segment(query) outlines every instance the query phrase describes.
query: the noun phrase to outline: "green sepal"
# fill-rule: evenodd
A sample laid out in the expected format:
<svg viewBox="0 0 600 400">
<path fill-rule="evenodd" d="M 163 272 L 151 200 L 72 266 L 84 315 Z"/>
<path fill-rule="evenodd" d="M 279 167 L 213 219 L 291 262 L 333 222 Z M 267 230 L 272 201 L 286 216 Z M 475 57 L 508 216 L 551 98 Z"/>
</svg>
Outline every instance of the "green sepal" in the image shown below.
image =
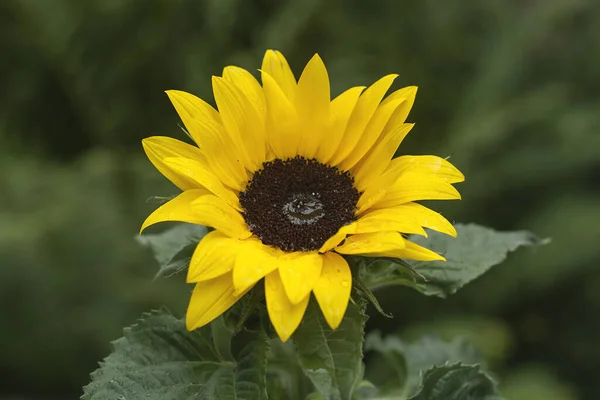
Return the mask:
<svg viewBox="0 0 600 400">
<path fill-rule="evenodd" d="M 201 225 L 185 223 L 177 223 L 176 225 L 160 233 L 154 234 L 144 234 L 136 237 L 136 241 L 143 246 L 150 248 L 155 258 L 159 265 L 159 269 L 154 278 L 163 278 L 170 277 L 182 271 L 188 267 L 194 250 L 198 243 L 209 231 L 207 227 Z"/>
<path fill-rule="evenodd" d="M 374 294 L 365 284 L 362 280 L 359 275 L 355 275 L 355 278 L 353 279 L 353 283 L 356 289 L 360 296 L 369 301 L 378 312 L 383 316 L 387 318 L 393 318 L 393 315 L 385 312 Z"/>
</svg>

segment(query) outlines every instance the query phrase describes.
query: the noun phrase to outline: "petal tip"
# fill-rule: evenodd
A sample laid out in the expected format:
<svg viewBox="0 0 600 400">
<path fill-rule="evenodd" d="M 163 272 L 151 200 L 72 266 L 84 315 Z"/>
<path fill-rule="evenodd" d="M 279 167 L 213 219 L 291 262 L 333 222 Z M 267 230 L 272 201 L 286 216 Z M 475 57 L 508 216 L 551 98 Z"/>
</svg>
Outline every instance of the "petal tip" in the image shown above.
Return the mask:
<svg viewBox="0 0 600 400">
<path fill-rule="evenodd" d="M 194 321 L 186 315 L 185 321 L 186 325 L 186 329 L 189 331 L 192 331 L 200 327 L 199 321 Z"/>
<path fill-rule="evenodd" d="M 331 318 L 326 320 L 327 323 L 332 330 L 336 330 L 339 326 L 341 323 L 343 319 L 343 317 L 338 319 L 332 320 Z"/>
<path fill-rule="evenodd" d="M 276 331 L 280 339 L 283 343 L 287 342 L 287 340 L 291 337 L 291 333 L 287 332 L 281 332 L 276 329 Z"/>
<path fill-rule="evenodd" d="M 323 63 L 323 61 L 319 54 L 317 53 L 315 53 L 311 58 L 309 62 L 309 63 L 313 61 Z"/>
</svg>

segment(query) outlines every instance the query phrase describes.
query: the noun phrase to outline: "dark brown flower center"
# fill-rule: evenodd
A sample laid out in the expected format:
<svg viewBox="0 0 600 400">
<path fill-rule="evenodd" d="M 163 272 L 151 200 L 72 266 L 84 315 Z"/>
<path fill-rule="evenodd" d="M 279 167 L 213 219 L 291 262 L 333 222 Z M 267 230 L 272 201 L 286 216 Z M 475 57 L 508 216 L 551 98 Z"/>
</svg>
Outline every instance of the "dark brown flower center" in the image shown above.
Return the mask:
<svg viewBox="0 0 600 400">
<path fill-rule="evenodd" d="M 318 250 L 340 227 L 353 222 L 357 203 L 360 193 L 353 187 L 353 178 L 349 173 L 340 171 L 336 168 L 323 164 L 316 160 L 297 156 L 287 160 L 277 159 L 263 164 L 261 169 L 255 172 L 244 191 L 238 196 L 243 209 L 243 216 L 250 229 L 264 244 L 274 246 L 286 252 Z"/>
</svg>

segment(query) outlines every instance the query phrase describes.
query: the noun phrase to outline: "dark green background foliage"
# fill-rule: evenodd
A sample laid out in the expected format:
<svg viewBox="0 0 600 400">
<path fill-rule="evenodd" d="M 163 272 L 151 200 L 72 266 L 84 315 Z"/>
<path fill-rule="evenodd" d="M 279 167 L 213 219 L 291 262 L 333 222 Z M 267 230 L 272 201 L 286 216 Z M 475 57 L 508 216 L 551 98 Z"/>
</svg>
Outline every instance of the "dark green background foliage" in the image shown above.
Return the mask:
<svg viewBox="0 0 600 400">
<path fill-rule="evenodd" d="M 157 0 L 4 0 L 0 2 L 0 252 L 0 399 L 76 398 L 98 361 L 109 353 L 109 341 L 121 336 L 121 326 L 131 325 L 142 312 L 164 304 L 182 316 L 189 293 L 181 277 L 153 280 L 157 268 L 150 254 L 133 240 L 141 221 L 156 205 L 145 201 L 152 195 L 173 195 L 177 190 L 157 173 L 145 159 L 139 141 L 155 134 L 182 136 L 178 120 L 163 91 L 174 88 L 191 91 L 212 102 L 210 76 L 231 63 L 256 71 L 266 48 L 278 48 L 286 54 L 297 73 L 315 51 L 322 55 L 330 71 L 334 95 L 350 85 L 367 84 L 386 73 L 400 73 L 396 86 L 417 84 L 420 88 L 410 120 L 417 123 L 399 153 L 447 155 L 468 177 L 460 187 L 464 201 L 434 205 L 455 221 L 473 221 L 505 230 L 529 229 L 554 242 L 536 250 L 521 250 L 503 264 L 446 300 L 425 297 L 408 288 L 379 289 L 376 293 L 384 310 L 395 316 L 388 320 L 371 308 L 367 329 L 401 333 L 408 340 L 432 331 L 447 339 L 462 335 L 470 338 L 499 377 L 504 398 L 519 400 L 598 399 L 600 359 L 600 248 L 600 185 L 600 4 L 594 0 L 329 1 Z M 377 356 L 367 352 L 375 365 Z"/>
</svg>

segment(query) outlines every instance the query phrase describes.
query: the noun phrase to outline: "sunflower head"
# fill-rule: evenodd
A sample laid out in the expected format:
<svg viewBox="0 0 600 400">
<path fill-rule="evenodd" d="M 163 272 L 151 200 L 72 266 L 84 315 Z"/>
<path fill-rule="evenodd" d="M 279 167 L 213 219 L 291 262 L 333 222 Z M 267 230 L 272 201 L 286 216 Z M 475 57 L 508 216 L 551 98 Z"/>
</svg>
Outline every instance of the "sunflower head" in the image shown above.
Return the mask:
<svg viewBox="0 0 600 400">
<path fill-rule="evenodd" d="M 331 100 L 328 74 L 320 56 L 314 55 L 297 81 L 281 52 L 268 50 L 265 55 L 261 70 L 261 84 L 249 72 L 237 67 L 225 67 L 222 77 L 213 77 L 213 90 L 217 109 L 189 93 L 174 90 L 167 93 L 195 145 L 164 137 L 151 137 L 142 141 L 146 154 L 157 169 L 182 190 L 181 194 L 160 207 L 147 218 L 142 227 L 165 221 L 181 221 L 209 226 L 215 228 L 200 241 L 190 262 L 187 281 L 195 284 L 186 317 L 187 327 L 191 330 L 207 324 L 229 308 L 264 278 L 266 304 L 270 319 L 280 338 L 286 341 L 298 326 L 313 293 L 329 325 L 334 329 L 341 323 L 349 300 L 352 283 L 351 271 L 343 255 L 356 255 L 424 260 L 444 260 L 442 256 L 407 240 L 403 234 L 426 235 L 424 227 L 455 236 L 457 232 L 443 216 L 415 202 L 422 200 L 460 199 L 452 184 L 464 180 L 463 175 L 445 159 L 434 156 L 392 156 L 413 125 L 405 122 L 416 96 L 416 87 L 405 87 L 385 96 L 397 75 L 385 76 L 367 88 L 353 87 Z"/>
</svg>

